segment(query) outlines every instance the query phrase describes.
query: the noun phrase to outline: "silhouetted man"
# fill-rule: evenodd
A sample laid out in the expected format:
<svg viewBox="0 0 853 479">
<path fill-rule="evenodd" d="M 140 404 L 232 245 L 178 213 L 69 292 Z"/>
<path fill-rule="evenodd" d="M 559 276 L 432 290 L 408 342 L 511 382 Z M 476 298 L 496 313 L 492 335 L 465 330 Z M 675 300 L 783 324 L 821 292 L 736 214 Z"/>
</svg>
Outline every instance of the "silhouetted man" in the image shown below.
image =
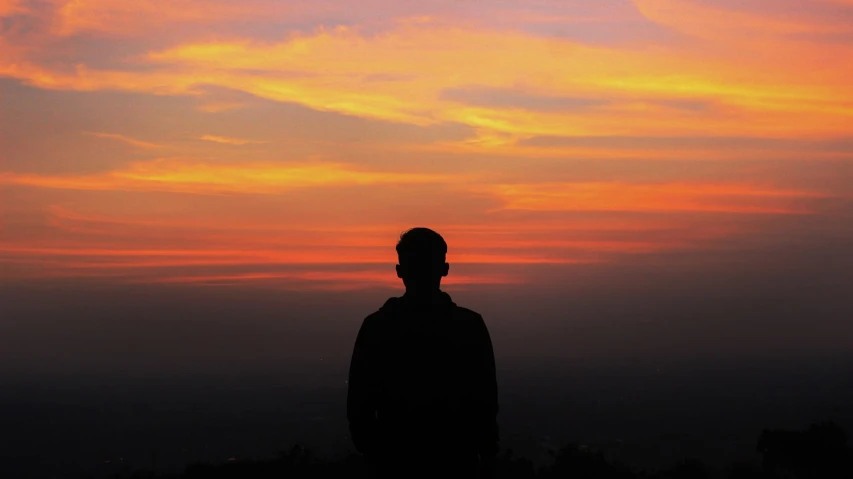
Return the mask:
<svg viewBox="0 0 853 479">
<path fill-rule="evenodd" d="M 402 234 L 396 248 L 398 255 L 397 274 L 407 288 L 403 297 L 391 297 L 382 308 L 365 319 L 356 340 L 349 373 L 348 417 L 352 439 L 358 451 L 365 455 L 379 477 L 476 477 L 478 469 L 486 476 L 492 475 L 498 444 L 497 414 L 498 410 L 494 355 L 489 333 L 481 316 L 475 312 L 458 306 L 440 288 L 441 278 L 448 275 L 449 265 L 446 261 L 447 244 L 439 234 L 427 228 L 414 228 Z"/>
</svg>

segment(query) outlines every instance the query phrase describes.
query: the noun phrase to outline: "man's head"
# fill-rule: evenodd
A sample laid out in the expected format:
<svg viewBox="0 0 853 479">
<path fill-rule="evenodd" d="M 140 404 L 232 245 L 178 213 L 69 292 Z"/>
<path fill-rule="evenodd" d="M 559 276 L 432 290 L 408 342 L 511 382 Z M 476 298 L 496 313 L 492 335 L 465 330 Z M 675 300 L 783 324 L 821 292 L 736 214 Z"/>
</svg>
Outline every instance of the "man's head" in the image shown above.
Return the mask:
<svg viewBox="0 0 853 479">
<path fill-rule="evenodd" d="M 398 256 L 397 274 L 403 281 L 407 289 L 422 291 L 439 289 L 442 276 L 447 276 L 449 269 L 449 265 L 446 261 L 447 245 L 444 239 L 436 232 L 428 228 L 418 227 L 404 232 L 401 236 L 396 248 Z"/>
</svg>

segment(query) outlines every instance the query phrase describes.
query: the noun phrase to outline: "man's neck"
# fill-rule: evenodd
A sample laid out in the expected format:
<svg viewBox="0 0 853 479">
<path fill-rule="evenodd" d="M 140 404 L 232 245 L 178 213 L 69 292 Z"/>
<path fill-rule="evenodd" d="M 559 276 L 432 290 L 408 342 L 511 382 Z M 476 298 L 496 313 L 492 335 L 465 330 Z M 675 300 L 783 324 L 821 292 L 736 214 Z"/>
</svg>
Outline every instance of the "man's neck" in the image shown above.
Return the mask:
<svg viewBox="0 0 853 479">
<path fill-rule="evenodd" d="M 407 289 L 403 297 L 409 298 L 415 300 L 425 300 L 437 297 L 442 295 L 442 292 L 440 288 L 422 289 Z"/>
</svg>

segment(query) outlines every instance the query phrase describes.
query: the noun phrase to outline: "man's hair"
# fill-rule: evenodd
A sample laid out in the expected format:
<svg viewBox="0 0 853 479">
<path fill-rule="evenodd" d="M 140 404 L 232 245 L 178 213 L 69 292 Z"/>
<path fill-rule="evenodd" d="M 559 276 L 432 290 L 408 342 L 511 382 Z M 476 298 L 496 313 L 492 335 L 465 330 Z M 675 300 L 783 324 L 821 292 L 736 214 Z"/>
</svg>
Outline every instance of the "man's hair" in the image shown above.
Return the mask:
<svg viewBox="0 0 853 479">
<path fill-rule="evenodd" d="M 423 263 L 444 263 L 446 260 L 447 244 L 440 234 L 428 228 L 420 227 L 416 227 L 402 233 L 396 247 L 397 254 L 400 262 L 425 264 Z"/>
</svg>

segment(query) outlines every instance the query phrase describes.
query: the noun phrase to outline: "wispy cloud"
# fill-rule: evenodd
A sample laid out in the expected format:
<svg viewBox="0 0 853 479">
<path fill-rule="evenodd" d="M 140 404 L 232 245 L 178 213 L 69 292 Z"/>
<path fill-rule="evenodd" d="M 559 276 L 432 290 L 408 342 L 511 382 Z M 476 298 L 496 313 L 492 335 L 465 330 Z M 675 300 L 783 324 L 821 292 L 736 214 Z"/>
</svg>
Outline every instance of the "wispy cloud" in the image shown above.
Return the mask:
<svg viewBox="0 0 853 479">
<path fill-rule="evenodd" d="M 311 283 L 334 287 L 395 282 L 374 264 L 394 261 L 388 245 L 412 221 L 436 226 L 454 246 L 453 261 L 464 265 L 543 266 L 609 263 L 627 256 L 686 250 L 701 252 L 732 241 L 760 223 L 828 217 L 851 173 L 849 135 L 853 128 L 853 68 L 838 59 L 853 57 L 849 0 L 756 1 L 642 0 L 608 3 L 555 1 L 457 2 L 219 0 L 215 1 L 1 0 L 0 73 L 3 103 L 16 111 L 0 128 L 16 126 L 8 150 L 15 159 L 0 174 L 0 186 L 13 185 L 0 243 L 0 262 L 34 274 L 99 276 L 190 284 L 274 283 L 286 288 Z M 128 157 L 161 158 L 130 163 L 110 148 L 90 148 L 101 140 L 140 149 Z M 480 285 L 489 279 L 469 270 L 455 279 Z M 384 12 L 368 22 L 364 12 Z M 359 267 L 333 269 L 338 262 Z"/>
<path fill-rule="evenodd" d="M 51 0 L 57 6 L 54 31 L 57 35 L 69 36 L 85 32 L 97 32 L 120 36 L 140 35 L 175 24 L 196 24 L 203 25 L 256 18 L 262 18 L 266 15 L 283 15 L 295 10 L 285 3 L 268 0 L 249 0 L 237 2 L 186 0 L 177 3 L 169 0 L 152 0 L 144 2 L 130 2 L 111 0 Z"/>
<path fill-rule="evenodd" d="M 652 21 L 675 28 L 686 34 L 700 36 L 718 41 L 740 42 L 758 37 L 785 36 L 800 33 L 828 33 L 851 32 L 853 28 L 841 18 L 821 14 L 820 4 L 826 0 L 803 3 L 812 3 L 812 13 L 804 15 L 805 9 L 786 9 L 780 2 L 756 1 L 749 5 L 732 2 L 727 5 L 717 5 L 699 0 L 634 0 L 634 3 L 643 14 Z M 846 0 L 838 0 L 833 3 L 852 5 Z"/>
<path fill-rule="evenodd" d="M 458 122 L 480 130 L 484 136 L 501 134 L 513 137 L 593 135 L 694 135 L 711 130 L 718 135 L 841 135 L 853 128 L 853 97 L 847 87 L 853 80 L 853 72 L 842 64 L 823 62 L 822 55 L 800 55 L 794 60 L 758 53 L 748 61 L 731 61 L 727 55 L 698 54 L 677 45 L 634 51 L 611 47 L 591 46 L 565 39 L 544 38 L 521 32 L 492 30 L 484 26 L 464 28 L 435 22 L 401 23 L 379 35 L 369 35 L 358 28 L 342 27 L 292 35 L 285 40 L 274 42 L 237 38 L 229 41 L 179 43 L 143 56 L 144 69 L 96 68 L 80 65 L 72 69 L 59 69 L 27 59 L 0 65 L 0 73 L 42 88 L 81 90 L 122 90 L 157 94 L 196 95 L 200 84 L 228 89 L 275 101 L 297 103 L 319 111 L 330 111 L 364 118 L 421 125 Z M 832 56 L 838 58 L 851 54 L 850 46 L 833 47 Z M 671 105 L 706 105 L 721 105 L 714 109 L 675 108 Z M 591 98 L 603 105 L 592 112 L 579 106 L 589 104 Z M 775 51 L 775 39 L 762 51 Z M 374 81 L 378 74 L 393 81 Z M 505 144 L 483 141 L 483 147 Z"/>
<path fill-rule="evenodd" d="M 27 12 L 27 8 L 24 4 L 25 2 L 21 0 L 0 0 L 0 17 L 4 16 L 8 16 L 21 13 Z"/>
<path fill-rule="evenodd" d="M 202 140 L 223 144 L 234 145 L 259 144 L 266 143 L 266 141 L 244 139 L 213 135 L 205 134 L 198 138 Z"/>
<path fill-rule="evenodd" d="M 132 137 L 120 134 L 100 132 L 85 132 L 89 135 L 101 138 L 117 140 L 136 147 L 146 149 L 158 149 L 168 147 L 166 145 L 140 140 Z"/>
<path fill-rule="evenodd" d="M 152 191 L 207 194 L 226 193 L 273 194 L 300 188 L 328 186 L 436 183 L 459 183 L 466 179 L 457 176 L 361 170 L 339 163 L 249 163 L 216 164 L 182 159 L 167 158 L 148 162 L 135 163 L 128 169 L 93 175 L 71 175 L 57 176 L 10 173 L 0 173 L 0 183 L 24 185 L 36 187 L 77 190 L 112 191 Z"/>
<path fill-rule="evenodd" d="M 801 199 L 825 198 L 829 196 L 819 192 L 789 190 L 734 184 L 633 184 L 617 182 L 609 183 L 583 183 L 505 184 L 493 186 L 496 194 L 503 199 L 505 208 L 516 210 L 541 211 L 582 211 L 663 212 L 709 212 L 771 214 L 806 214 L 814 211 L 802 204 Z"/>
</svg>

